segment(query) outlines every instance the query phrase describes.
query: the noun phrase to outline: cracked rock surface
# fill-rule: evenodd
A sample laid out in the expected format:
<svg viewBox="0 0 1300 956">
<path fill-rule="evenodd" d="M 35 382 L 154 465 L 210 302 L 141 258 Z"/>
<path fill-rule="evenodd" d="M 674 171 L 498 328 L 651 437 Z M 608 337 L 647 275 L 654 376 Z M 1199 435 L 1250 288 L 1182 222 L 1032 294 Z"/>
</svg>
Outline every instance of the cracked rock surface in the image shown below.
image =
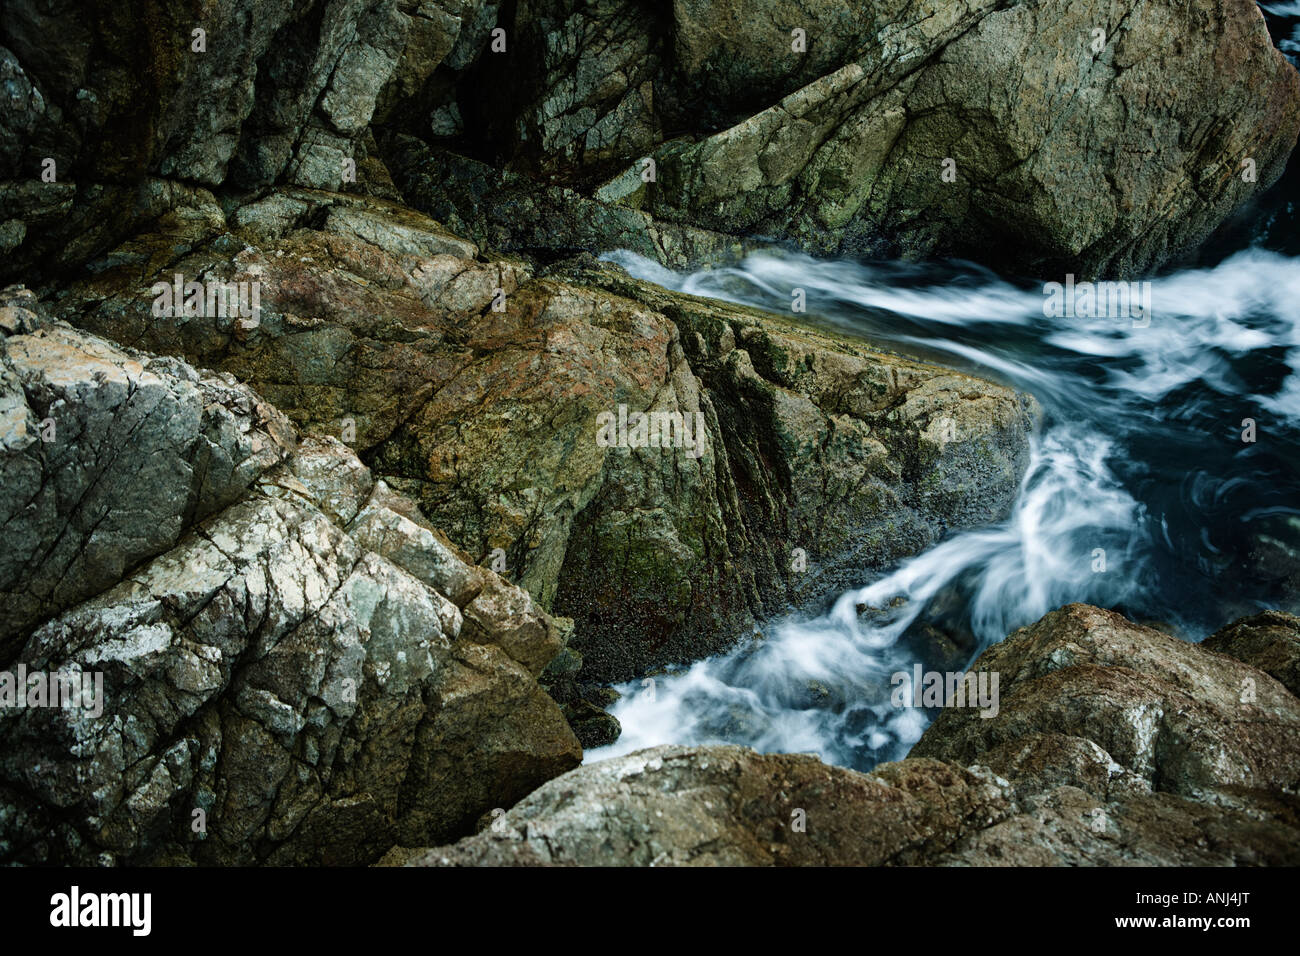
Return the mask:
<svg viewBox="0 0 1300 956">
<path fill-rule="evenodd" d="M 578 5 L 566 0 L 520 2 L 510 52 L 481 60 L 473 81 L 490 107 L 460 135 L 438 143 L 538 178 L 535 188 L 569 186 L 602 210 L 587 226 L 589 252 L 620 248 L 633 211 L 652 216 L 657 232 L 684 227 L 735 236 L 785 240 L 815 254 L 873 258 L 958 256 L 1013 273 L 1062 280 L 1065 274 L 1119 278 L 1148 272 L 1195 246 L 1278 179 L 1300 133 L 1300 76 L 1271 42 L 1260 8 L 1247 0 L 1210 0 L 1192 5 L 1156 0 L 964 0 L 878 0 L 854 5 L 832 0 L 678 0 L 655 7 L 633 0 Z M 412 203 L 441 218 L 535 221 L 525 203 L 508 196 L 473 197 L 455 180 L 424 179 L 410 149 L 380 146 Z M 554 214 L 512 239 L 562 249 L 575 230 L 556 229 Z M 657 164 L 653 181 L 642 179 L 647 157 Z M 626 57 L 648 43 L 630 66 Z"/>
<path fill-rule="evenodd" d="M 86 546 L 78 554 L 84 580 L 114 583 L 35 628 L 5 661 L 8 670 L 102 674 L 102 714 L 83 707 L 0 710 L 0 859 L 26 863 L 356 864 L 370 862 L 395 842 L 455 837 L 492 807 L 508 806 L 545 780 L 578 764 L 582 750 L 559 709 L 535 678 L 563 646 L 570 626 L 538 609 L 527 594 L 473 563 L 334 439 L 305 438 L 297 445 L 291 427 L 280 421 L 278 442 L 261 433 L 257 396 L 172 360 L 130 353 L 36 314 L 44 328 L 6 340 L 6 380 L 31 372 L 24 356 L 41 355 L 42 379 L 87 395 L 154 394 L 153 412 L 132 431 L 140 445 L 105 443 L 93 430 L 62 429 L 50 446 L 84 464 L 59 473 L 95 475 L 94 486 L 128 495 L 132 485 L 164 486 L 207 474 L 235 500 L 224 506 L 213 496 L 191 525 L 117 507 L 109 514 L 160 525 L 133 556 L 148 559 L 122 572 L 126 554 Z M 22 427 L 7 432 L 6 467 L 24 463 Z M 35 532 L 57 543 L 67 531 L 35 523 Z M 9 510 L 22 486 L 2 485 Z M 257 435 L 266 443 L 264 458 L 249 452 Z M 96 534 L 119 526 L 101 519 Z"/>
<path fill-rule="evenodd" d="M 258 476 L 293 453 L 293 428 L 280 413 L 230 377 L 199 372 L 176 360 L 122 349 L 64 326 L 44 321 L 30 292 L 10 290 L 0 294 L 17 323 L 0 338 L 0 399 L 3 451 L 0 461 L 0 530 L 7 542 L 0 560 L 0 660 L 8 658 L 33 624 L 117 582 L 131 567 L 172 547 L 194 523 L 235 502 Z"/>
<path fill-rule="evenodd" d="M 76 268 L 158 219 L 203 204 L 205 190 L 245 193 L 274 185 L 334 189 L 407 201 L 487 246 L 557 254 L 631 247 L 668 264 L 699 263 L 754 239 L 789 241 L 813 253 L 865 257 L 966 257 L 1017 275 L 1121 278 L 1150 271 L 1193 248 L 1278 179 L 1300 132 L 1300 77 L 1270 40 L 1262 13 L 1251 0 L 1094 0 L 876 0 L 848 5 L 839 0 L 516 0 L 218 0 L 195 15 L 186 5 L 128 0 L 11 0 L 0 13 L 0 77 L 7 95 L 0 136 L 0 278 L 17 279 Z M 455 176 L 441 176 L 408 144 L 446 148 Z M 475 163 L 504 178 L 505 191 L 476 187 Z"/>
</svg>

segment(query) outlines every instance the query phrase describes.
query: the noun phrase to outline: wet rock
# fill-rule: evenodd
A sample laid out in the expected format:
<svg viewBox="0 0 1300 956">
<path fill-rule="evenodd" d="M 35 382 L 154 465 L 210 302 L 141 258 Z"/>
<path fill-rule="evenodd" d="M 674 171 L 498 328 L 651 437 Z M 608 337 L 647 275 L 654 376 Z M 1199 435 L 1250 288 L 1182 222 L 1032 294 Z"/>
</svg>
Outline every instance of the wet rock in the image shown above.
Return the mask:
<svg viewBox="0 0 1300 956">
<path fill-rule="evenodd" d="M 1265 532 L 1253 534 L 1247 551 L 1241 563 L 1229 569 L 1233 578 L 1241 581 L 1244 590 L 1258 591 L 1262 582 L 1266 593 L 1280 609 L 1293 613 L 1300 612 L 1300 518 L 1289 516 L 1276 521 Z"/>
<path fill-rule="evenodd" d="M 886 0 L 854 5 L 800 0 L 673 0 L 671 38 L 673 71 L 661 95 L 677 129 L 686 124 L 712 132 L 734 125 L 862 55 L 868 48 L 880 46 L 891 59 L 890 68 L 902 72 L 921 49 L 935 49 L 995 6 L 987 0 L 956 6 L 904 0 Z"/>
<path fill-rule="evenodd" d="M 621 723 L 605 710 L 621 697 L 615 689 L 578 679 L 583 663 L 581 654 L 572 646 L 567 644 L 547 665 L 538 682 L 558 704 L 584 748 L 588 749 L 613 743 L 621 733 Z"/>
<path fill-rule="evenodd" d="M 1300 78 L 1271 43 L 1260 11 L 1236 0 L 1216 0 L 1198 14 L 1169 3 L 1122 5 L 1111 12 L 1058 0 L 1010 3 L 885 0 L 852 8 L 833 2 L 682 0 L 658 9 L 635 0 L 530 0 L 503 6 L 493 0 L 325 0 L 212 3 L 198 19 L 184 10 L 98 0 L 87 7 L 22 0 L 0 14 L 0 68 L 10 107 L 0 128 L 0 270 L 13 277 L 76 267 L 149 224 L 159 213 L 139 201 L 143 181 L 162 179 L 180 187 L 255 189 L 285 183 L 398 198 L 413 182 L 419 206 L 464 234 L 501 251 L 544 249 L 551 255 L 626 246 L 675 264 L 727 250 L 750 236 L 791 241 L 815 253 L 870 257 L 962 255 L 1023 274 L 1121 276 L 1150 270 L 1198 242 L 1277 179 L 1300 130 Z M 416 161 L 394 143 L 400 133 L 443 142 L 488 161 L 486 174 L 467 161 Z M 507 48 L 491 50 L 492 30 L 500 28 Z M 440 180 L 436 167 L 455 166 L 454 183 Z M 654 159 L 657 174 L 644 181 L 642 159 Z M 391 180 L 390 161 L 409 167 Z M 59 174 L 42 179 L 47 158 Z M 1170 34 L 1186 38 L 1171 54 Z"/>
<path fill-rule="evenodd" d="M 1008 810 L 1004 790 L 994 782 L 933 760 L 886 766 L 870 776 L 830 766 L 806 755 L 760 755 L 746 748 L 725 746 L 694 748 L 663 746 L 579 768 L 528 796 L 486 831 L 457 844 L 422 852 L 398 851 L 384 860 L 414 865 L 873 865 L 907 861 Z"/>
<path fill-rule="evenodd" d="M 723 511 L 731 555 L 745 555 L 754 572 L 744 584 L 763 617 L 861 584 L 863 569 L 882 568 L 933 543 L 947 529 L 988 523 L 1005 513 L 1025 462 L 1023 442 L 1036 423 L 1037 406 L 1029 399 L 979 381 L 866 350 L 779 316 L 663 291 L 604 265 L 570 271 L 571 280 L 608 289 L 668 316 L 679 331 L 683 352 L 713 409 L 731 481 Z M 578 608 L 606 587 L 599 568 L 618 561 L 613 554 L 603 563 L 567 566 L 560 595 L 574 594 L 573 604 L 558 604 L 579 621 L 580 645 L 587 654 L 601 623 L 586 621 Z M 608 480 L 635 481 L 612 471 Z"/>
<path fill-rule="evenodd" d="M 160 237 L 142 236 L 111 266 L 60 295 L 62 313 L 91 330 L 222 369 L 248 382 L 307 431 L 348 438 L 388 487 L 414 499 L 431 522 L 478 562 L 498 565 L 546 610 L 574 618 L 586 681 L 627 679 L 663 663 L 694 660 L 727 647 L 755 620 L 860 583 L 862 573 L 918 552 L 952 529 L 987 523 L 1006 513 L 1017 489 L 1038 410 L 1032 399 L 986 382 L 882 353 L 770 314 L 665 292 L 587 257 L 559 264 L 540 277 L 525 261 L 484 256 L 431 219 L 377 199 L 293 189 L 228 211 L 232 233 L 219 235 L 161 272 L 257 279 L 262 283 L 260 323 L 241 336 L 231 318 L 156 318 L 141 291 L 159 278 L 148 250 Z M 631 447 L 620 437 L 598 441 L 602 418 L 626 412 L 678 416 L 667 447 Z"/>
<path fill-rule="evenodd" d="M 1277 679 L 1295 695 L 1300 696 L 1300 617 L 1280 611 L 1266 611 L 1234 622 L 1204 640 L 1200 646 L 1237 659 Z"/>
<path fill-rule="evenodd" d="M 1080 789 L 1103 801 L 1151 793 L 1151 783 L 1120 766 L 1104 749 L 1089 739 L 1050 732 L 1032 732 L 1001 744 L 980 755 L 979 762 L 1013 783 L 1018 793 L 1028 799 L 1064 786 Z"/>
<path fill-rule="evenodd" d="M 574 703 L 563 705 L 562 710 L 585 750 L 613 744 L 621 733 L 621 723 L 615 717 L 596 705 L 584 699 L 580 699 Z"/>
<path fill-rule="evenodd" d="M 1300 805 L 1294 791 L 1300 756 L 1295 730 L 1300 701 L 1266 674 L 1225 656 L 1133 624 L 1098 608 L 1069 604 L 985 652 L 975 665 L 1002 671 L 1002 707 L 992 717 L 948 707 L 907 758 L 863 774 L 828 766 L 807 755 L 762 755 L 733 746 L 659 747 L 582 767 L 549 782 L 473 837 L 432 849 L 395 848 L 382 861 L 390 865 L 940 865 L 963 866 L 1138 865 L 1295 865 L 1300 859 Z M 1244 678 L 1257 682 L 1257 700 L 1242 706 L 1235 696 Z"/>
<path fill-rule="evenodd" d="M 1274 791 L 1293 789 L 1300 780 L 1300 701 L 1279 682 L 1250 666 L 1130 622 L 1114 613 L 1075 603 L 1053 612 L 986 651 L 972 664 L 973 671 L 999 674 L 1000 704 L 996 717 L 984 718 L 972 709 L 945 708 L 911 753 L 965 764 L 1031 733 L 1054 733 L 1093 741 L 1123 769 L 1158 790 L 1198 799 L 1219 790 L 1235 787 Z"/>
<path fill-rule="evenodd" d="M 378 92 L 402 64 L 401 81 L 410 85 L 421 70 L 435 66 L 404 55 L 413 16 L 425 31 L 436 20 L 393 0 L 347 0 L 343 3 L 221 0 L 195 15 L 183 8 L 134 3 L 9 3 L 0 22 L 9 48 L 0 55 L 0 68 L 20 90 L 23 108 L 7 121 L 0 150 L 3 178 L 38 177 L 40 156 L 55 158 L 62 182 L 127 182 L 144 174 L 215 186 L 225 181 L 232 161 L 242 182 L 264 184 L 284 177 L 304 185 L 340 185 L 343 157 L 355 157 L 354 150 L 373 113 Z M 141 61 L 152 64 L 149 72 L 134 68 Z"/>
<path fill-rule="evenodd" d="M 800 755 L 761 755 L 740 747 L 659 747 L 586 766 L 551 781 L 480 832 L 453 845 L 429 849 L 394 847 L 380 864 L 413 866 L 840 865 L 1056 866 L 1065 865 L 1293 865 L 1300 856 L 1300 821 L 1294 800 L 1255 793 L 1230 805 L 1201 804 L 1166 793 L 1129 795 L 1107 802 L 1068 784 L 1023 797 L 1007 781 L 977 766 L 967 771 L 940 761 L 915 757 L 882 766 L 866 775 L 821 764 L 816 758 Z"/>
<path fill-rule="evenodd" d="M 1272 44 L 1259 10 L 1232 0 L 1218 0 L 1197 14 L 1173 4 L 1124 4 L 1114 10 L 1057 1 L 947 4 L 926 0 L 887 0 L 849 8 L 837 2 L 681 0 L 653 13 L 632 0 L 530 0 L 517 4 L 505 27 L 513 45 L 459 80 L 466 121 L 439 122 L 438 136 L 458 135 L 460 148 L 513 171 L 535 175 L 514 199 L 489 197 L 486 213 L 507 241 L 521 241 L 507 223 L 522 219 L 528 243 L 562 252 L 625 232 L 645 242 L 645 229 L 631 212 L 649 213 L 661 233 L 684 227 L 725 235 L 787 239 L 814 253 L 874 258 L 960 255 L 1015 272 L 1063 281 L 1064 274 L 1118 277 L 1149 271 L 1202 241 L 1236 210 L 1257 199 L 1280 175 L 1300 129 L 1300 78 Z M 461 188 L 427 173 L 416 205 L 447 221 L 451 204 L 466 221 L 485 212 Z M 545 191 L 555 183 L 577 191 L 552 203 Z M 646 157 L 656 162 L 652 182 L 641 179 Z M 1187 46 L 1171 54 L 1170 33 L 1185 37 Z M 422 116 L 451 108 L 423 101 Z M 529 191 L 548 212 L 530 210 Z M 1191 128 L 1216 132 L 1187 138 Z"/>
</svg>

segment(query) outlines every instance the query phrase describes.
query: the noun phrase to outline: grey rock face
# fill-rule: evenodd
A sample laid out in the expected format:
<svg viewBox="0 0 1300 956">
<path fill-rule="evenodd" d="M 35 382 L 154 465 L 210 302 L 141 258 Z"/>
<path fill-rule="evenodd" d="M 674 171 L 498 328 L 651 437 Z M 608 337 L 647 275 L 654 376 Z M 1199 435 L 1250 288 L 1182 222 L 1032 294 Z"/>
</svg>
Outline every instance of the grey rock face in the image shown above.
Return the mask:
<svg viewBox="0 0 1300 956">
<path fill-rule="evenodd" d="M 965 254 L 1015 271 L 1059 278 L 1067 272 L 1121 276 L 1148 270 L 1204 238 L 1229 212 L 1277 180 L 1300 131 L 1300 78 L 1272 44 L 1255 5 L 1222 0 L 1192 9 L 1174 4 L 1124 4 L 1108 12 L 1075 3 L 1033 1 L 1005 5 L 924 3 L 926 18 L 900 18 L 823 76 L 735 126 L 695 142 L 669 143 L 656 153 L 661 174 L 646 207 L 657 216 L 730 232 L 788 237 L 814 253 L 876 257 Z M 1173 32 L 1187 41 L 1175 54 L 1166 41 Z"/>
<path fill-rule="evenodd" d="M 569 252 L 624 231 L 668 263 L 712 235 L 715 250 L 746 236 L 788 240 L 816 253 L 873 257 L 963 255 L 1023 274 L 1123 276 L 1153 269 L 1194 244 L 1279 177 L 1300 130 L 1300 77 L 1272 45 L 1257 7 L 1239 0 L 1216 0 L 1195 11 L 1175 3 L 1124 3 L 1113 9 L 1054 0 L 1005 3 L 884 0 L 850 8 L 839 2 L 681 0 L 659 7 L 636 0 L 529 0 L 504 6 L 490 0 L 227 0 L 206 6 L 200 22 L 183 8 L 97 0 L 88 7 L 17 0 L 0 13 L 0 68 L 9 107 L 0 126 L 0 242 L 9 276 L 80 264 L 157 216 L 136 195 L 145 179 L 250 189 L 277 183 L 396 196 L 376 146 L 398 132 L 453 141 L 470 153 L 542 178 L 550 193 L 528 180 L 484 213 L 508 227 L 512 210 L 524 212 L 524 238 L 505 228 L 506 241 Z M 467 222 L 479 214 L 471 194 L 451 185 L 412 201 L 459 229 L 438 206 L 450 203 Z M 657 163 L 654 181 L 637 183 L 645 157 Z M 45 159 L 57 164 L 57 180 L 41 179 Z M 1176 53 L 1165 39 L 1186 38 Z"/>
<path fill-rule="evenodd" d="M 889 83 L 915 68 L 915 60 L 941 47 L 999 5 L 993 0 L 946 4 L 922 0 L 877 0 L 871 3 L 851 4 L 802 0 L 673 0 L 671 34 L 673 71 L 670 82 L 678 126 L 687 119 L 686 110 L 701 111 L 693 126 L 712 132 L 735 125 L 803 87 L 855 61 L 871 57 L 869 72 L 878 72 Z"/>
<path fill-rule="evenodd" d="M 392 0 L 351 0 L 345 3 L 315 4 L 278 28 L 270 43 L 271 53 L 262 59 L 255 103 L 251 101 L 233 180 L 243 185 L 259 185 L 284 179 L 303 186 L 338 189 L 344 182 L 344 160 L 359 160 L 355 147 L 357 137 L 369 125 L 378 94 L 395 69 L 405 47 L 411 20 Z"/>
<path fill-rule="evenodd" d="M 277 182 L 387 194 L 392 186 L 374 151 L 369 125 L 382 91 L 418 89 L 461 33 L 461 17 L 483 5 L 451 2 L 440 6 L 383 0 L 271 0 L 220 0 L 196 15 L 179 4 L 96 2 L 89 4 L 12 2 L 0 14 L 0 75 L 8 92 L 0 135 L 0 241 L 11 254 L 0 270 L 14 277 L 62 265 L 75 266 L 147 224 L 167 209 L 141 201 L 142 182 L 159 177 L 177 184 L 253 188 Z M 45 178 L 47 159 L 53 162 L 53 179 Z"/>
<path fill-rule="evenodd" d="M 8 660 L 35 623 L 119 581 L 133 566 L 172 547 L 192 524 L 234 502 L 259 475 L 291 454 L 294 438 L 286 418 L 232 378 L 197 372 L 175 360 L 126 351 L 63 326 L 39 321 L 35 303 L 19 294 L 6 294 L 8 314 L 29 315 L 0 340 L 0 405 L 4 410 L 0 480 L 0 523 L 7 543 L 0 561 L 0 661 Z"/>
<path fill-rule="evenodd" d="M 661 222 L 734 236 L 788 240 L 816 254 L 877 258 L 961 255 L 1012 271 L 1061 281 L 1066 273 L 1116 278 L 1148 271 L 1194 245 L 1279 177 L 1300 132 L 1300 78 L 1273 44 L 1256 5 L 1219 0 L 1193 8 L 1175 3 L 1080 4 L 1057 0 L 951 3 L 934 0 L 880 0 L 872 3 L 682 0 L 655 8 L 630 0 L 578 5 L 567 0 L 531 0 L 518 4 L 503 67 L 483 59 L 464 97 L 483 106 L 460 137 L 470 152 L 593 199 L 649 213 Z M 438 189 L 410 200 L 443 220 L 449 203 L 468 221 L 478 209 L 455 185 Z M 636 184 L 646 156 L 657 163 L 654 182 Z M 1166 39 L 1173 34 L 1186 40 L 1176 51 Z"/>
<path fill-rule="evenodd" d="M 20 105 L 0 132 L 0 178 L 36 178 L 41 169 L 32 162 L 45 155 L 57 159 L 61 182 L 124 182 L 145 173 L 213 186 L 223 183 L 238 147 L 242 157 L 241 179 L 258 185 L 278 180 L 288 171 L 290 180 L 308 185 L 340 185 L 341 156 L 353 156 L 357 137 L 369 124 L 379 90 L 392 76 L 405 49 L 414 10 L 390 0 L 350 0 L 346 2 L 220 0 L 196 16 L 182 6 L 135 3 L 9 3 L 0 17 L 0 31 L 10 46 L 0 56 L 0 69 L 9 77 Z M 405 63 L 404 81 L 410 84 L 421 65 Z M 148 72 L 133 67 L 141 61 L 151 64 Z"/>
<path fill-rule="evenodd" d="M 22 404 L 25 384 L 43 409 L 60 402 L 76 415 L 53 445 L 68 461 L 49 481 L 84 481 L 81 507 L 45 508 L 64 520 L 11 528 L 16 542 L 76 566 L 76 578 L 102 591 L 41 624 L 6 661 L 8 671 L 100 675 L 96 707 L 6 707 L 0 711 L 0 860 L 28 863 L 366 863 L 394 843 L 454 837 L 490 808 L 507 805 L 580 760 L 581 748 L 559 709 L 534 680 L 563 644 L 569 628 L 538 609 L 526 594 L 472 563 L 416 515 L 415 506 L 376 481 L 345 445 L 331 439 L 306 439 L 296 450 L 292 430 L 271 412 L 281 434 L 266 434 L 254 393 L 170 360 L 126 352 L 56 322 L 6 339 L 3 401 L 7 510 L 20 516 L 32 489 L 8 477 L 49 461 L 31 449 L 31 404 Z M 6 595 L 22 614 L 46 616 L 83 595 L 57 590 L 34 610 Z M 6 306 L 6 325 L 36 323 L 17 306 Z M 49 563 L 34 562 L 38 586 L 50 575 Z M 131 571 L 127 559 L 159 554 Z M 115 493 L 111 508 L 96 496 Z"/>
</svg>

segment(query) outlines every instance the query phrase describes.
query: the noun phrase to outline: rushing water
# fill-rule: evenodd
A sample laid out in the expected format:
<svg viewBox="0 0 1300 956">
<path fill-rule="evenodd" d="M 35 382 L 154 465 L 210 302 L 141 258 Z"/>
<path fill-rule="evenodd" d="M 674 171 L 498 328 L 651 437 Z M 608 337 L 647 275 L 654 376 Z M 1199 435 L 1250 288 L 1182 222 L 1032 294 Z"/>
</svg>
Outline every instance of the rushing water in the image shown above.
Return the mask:
<svg viewBox="0 0 1300 956">
<path fill-rule="evenodd" d="M 1224 227 L 1199 259 L 1179 271 L 1151 278 L 1148 315 L 1102 318 L 1048 318 L 1042 284 L 1013 283 L 975 265 L 829 262 L 791 253 L 753 254 L 735 267 L 679 275 L 628 252 L 609 256 L 632 274 L 671 289 L 778 311 L 789 310 L 793 288 L 806 290 L 809 321 L 1030 391 L 1044 407 L 1045 419 L 1010 517 L 998 526 L 961 532 L 834 602 L 824 613 L 776 622 L 734 651 L 652 679 L 627 683 L 613 711 L 624 727 L 618 742 L 587 754 L 592 761 L 662 743 L 741 743 L 767 752 L 816 752 L 829 762 L 861 769 L 904 756 L 931 720 L 930 711 L 891 706 L 891 676 L 917 663 L 908 632 L 924 625 L 973 635 L 981 649 L 1066 602 L 1081 601 L 1112 607 L 1196 641 L 1238 615 L 1277 605 L 1300 611 L 1300 237 L 1295 229 L 1300 173 L 1293 167 L 1283 183 Z M 1300 55 L 1300 0 L 1262 3 L 1274 40 L 1294 63 Z M 1246 418 L 1254 421 L 1255 442 L 1243 441 Z"/>
<path fill-rule="evenodd" d="M 1205 268 L 1187 269 L 1150 279 L 1150 313 L 1140 318 L 1047 318 L 1043 285 L 1013 284 L 975 265 L 829 262 L 791 253 L 755 253 L 734 267 L 679 275 L 628 252 L 608 256 L 635 275 L 668 288 L 773 310 L 788 309 L 794 287 L 806 290 L 809 321 L 1013 385 L 1038 397 L 1046 415 L 1012 514 L 1002 525 L 954 534 L 889 574 L 839 598 L 823 615 L 779 621 L 735 651 L 653 679 L 625 684 L 613 711 L 624 727 L 615 745 L 590 752 L 590 761 L 661 743 L 742 743 L 763 751 L 816 752 L 830 762 L 860 768 L 903 757 L 931 719 L 925 710 L 892 707 L 890 675 L 913 670 L 907 630 L 925 622 L 974 634 L 981 648 L 1064 603 L 1083 600 L 1168 626 L 1195 641 L 1238 615 L 1284 602 L 1288 586 L 1278 578 L 1298 567 L 1279 558 L 1300 549 L 1300 258 L 1253 246 Z M 1246 418 L 1255 421 L 1255 442 L 1242 441 Z M 883 611 L 860 616 L 859 604 Z"/>
</svg>

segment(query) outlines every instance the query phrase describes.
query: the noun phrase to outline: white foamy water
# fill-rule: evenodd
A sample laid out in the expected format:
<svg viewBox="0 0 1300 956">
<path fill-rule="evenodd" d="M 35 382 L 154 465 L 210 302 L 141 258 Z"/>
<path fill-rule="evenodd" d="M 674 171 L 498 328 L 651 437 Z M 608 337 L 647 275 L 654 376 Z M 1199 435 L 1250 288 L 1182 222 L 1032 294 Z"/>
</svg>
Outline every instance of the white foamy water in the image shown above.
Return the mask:
<svg viewBox="0 0 1300 956">
<path fill-rule="evenodd" d="M 1163 621 L 1197 639 L 1237 613 L 1274 605 L 1265 583 L 1239 571 L 1256 533 L 1277 533 L 1277 522 L 1300 518 L 1300 260 L 1249 249 L 1210 269 L 1191 270 L 1151 280 L 1151 312 L 1140 323 L 1128 318 L 1047 318 L 1041 289 L 1016 286 L 977 267 L 827 262 L 796 254 L 759 253 L 735 266 L 680 275 L 625 251 L 607 256 L 634 275 L 671 289 L 774 310 L 788 310 L 793 288 L 806 290 L 809 322 L 956 365 L 1033 393 L 1045 408 L 1045 421 L 1012 512 L 1003 524 L 956 533 L 893 571 L 837 598 L 825 613 L 774 622 L 735 650 L 653 680 L 624 684 L 613 711 L 624 727 L 615 745 L 588 752 L 592 761 L 657 744 L 742 743 L 763 751 L 816 752 L 829 762 L 862 768 L 904 756 L 930 721 L 926 711 L 891 705 L 891 674 L 912 672 L 918 654 L 909 637 L 924 627 L 967 636 L 981 649 L 1066 602 L 1084 601 Z M 1240 441 L 1244 419 L 1253 419 L 1260 437 L 1254 444 Z"/>
</svg>

